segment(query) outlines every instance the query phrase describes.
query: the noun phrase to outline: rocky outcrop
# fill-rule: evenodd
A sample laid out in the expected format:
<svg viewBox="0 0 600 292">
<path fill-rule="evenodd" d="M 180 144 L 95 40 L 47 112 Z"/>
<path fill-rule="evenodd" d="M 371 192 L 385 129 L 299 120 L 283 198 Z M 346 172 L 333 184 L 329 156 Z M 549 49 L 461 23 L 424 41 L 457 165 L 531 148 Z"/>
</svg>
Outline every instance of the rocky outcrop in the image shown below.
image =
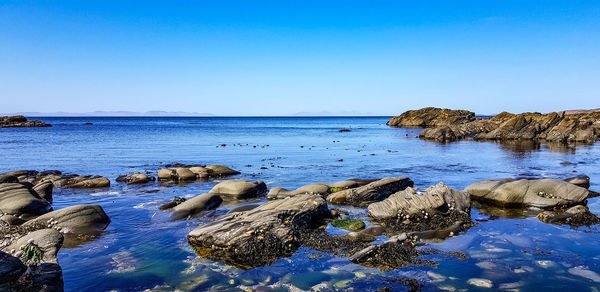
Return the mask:
<svg viewBox="0 0 600 292">
<path fill-rule="evenodd" d="M 282 257 L 291 256 L 301 244 L 299 239 L 303 230 L 314 228 L 324 223 L 325 219 L 331 217 L 326 203 L 322 196 L 305 194 L 279 200 L 271 201 L 251 210 L 228 214 L 211 223 L 199 227 L 188 233 L 188 241 L 199 256 L 224 262 L 244 269 L 270 264 Z"/>
<path fill-rule="evenodd" d="M 197 166 L 185 165 L 181 164 L 177 164 L 183 166 L 171 169 L 164 168 L 159 170 L 158 175 L 158 179 L 161 181 L 193 181 L 199 179 L 204 179 L 226 177 L 236 175 L 241 173 L 225 166 L 219 165 Z"/>
<path fill-rule="evenodd" d="M 86 189 L 91 188 L 105 188 L 110 186 L 110 182 L 107 178 L 100 176 L 94 176 L 96 177 L 86 178 L 76 182 L 67 182 L 64 187 L 73 188 L 82 188 Z"/>
<path fill-rule="evenodd" d="M 4 183 L 0 185 L 0 213 L 12 215 L 26 219 L 35 216 L 44 214 L 52 210 L 50 203 L 44 199 L 33 189 L 25 184 L 17 183 Z"/>
<path fill-rule="evenodd" d="M 210 193 L 206 193 L 197 196 L 188 200 L 183 201 L 172 208 L 173 212 L 172 217 L 175 220 L 180 219 L 187 218 L 208 209 L 215 209 L 222 203 L 223 199 L 219 195 Z"/>
<path fill-rule="evenodd" d="M 394 117 L 387 122 L 387 125 L 392 127 L 415 128 L 420 128 L 439 127 L 466 123 L 475 120 L 475 114 L 472 112 L 464 110 L 454 110 L 431 107 L 428 107 L 417 110 L 410 110 L 405 112 L 399 116 Z"/>
<path fill-rule="evenodd" d="M 56 188 L 104 188 L 110 186 L 110 182 L 107 178 L 100 176 L 94 176 L 88 175 L 82 176 L 74 174 L 64 174 L 60 171 L 56 170 L 48 170 L 39 172 L 35 170 L 18 170 L 4 173 L 0 175 L 0 178 L 7 179 L 14 181 L 15 176 L 20 183 L 30 183 L 36 185 L 38 185 L 43 182 L 50 182 Z"/>
<path fill-rule="evenodd" d="M 587 198 L 589 193 L 587 189 L 575 185 L 564 181 L 553 179 L 535 179 L 531 180 L 527 179 L 514 180 L 510 179 L 504 179 L 502 180 L 490 180 L 477 182 L 467 187 L 465 191 L 469 193 L 472 199 L 496 206 L 507 207 L 534 207 L 545 208 L 557 206 L 564 206 L 580 204 Z"/>
<path fill-rule="evenodd" d="M 402 234 L 390 237 L 388 240 L 381 244 L 375 245 L 370 245 L 362 250 L 349 257 L 350 261 L 364 266 L 381 269 L 382 270 L 392 270 L 402 268 L 411 265 L 428 265 L 430 266 L 438 264 L 432 261 L 416 259 L 418 257 L 429 253 L 414 248 L 418 243 L 416 239 L 402 232 Z"/>
<path fill-rule="evenodd" d="M 548 210 L 538 214 L 537 217 L 540 221 L 547 223 L 556 224 L 566 224 L 577 227 L 578 226 L 588 226 L 598 224 L 600 223 L 600 218 L 590 212 L 588 207 L 582 205 L 578 205 L 567 209 L 562 212 L 556 211 L 552 211 Z"/>
<path fill-rule="evenodd" d="M 11 242 L 3 242 L 0 252 L 0 291 L 63 291 L 62 270 L 58 263 L 56 256 L 58 251 L 63 243 L 63 236 L 58 231 L 51 229 L 43 229 L 26 234 Z"/>
<path fill-rule="evenodd" d="M 155 177 L 142 173 L 135 173 L 137 174 L 133 174 L 120 176 L 115 180 L 118 182 L 123 182 L 127 184 L 143 184 L 147 183 L 151 181 L 155 181 Z"/>
<path fill-rule="evenodd" d="M 277 187 L 271 189 L 267 195 L 267 199 L 271 200 L 284 198 L 301 194 L 317 194 L 322 196 L 325 198 L 330 194 L 344 190 L 359 187 L 365 185 L 374 181 L 375 180 L 352 179 L 342 181 L 331 184 L 329 183 L 314 183 L 306 185 L 294 190 L 288 190 L 283 188 Z"/>
<path fill-rule="evenodd" d="M 0 117 L 0 128 L 19 127 L 51 127 L 51 125 L 38 120 L 27 120 L 27 118 L 21 115 L 16 115 L 18 116 L 4 116 Z"/>
<path fill-rule="evenodd" d="M 338 191 L 327 196 L 327 200 L 330 204 L 343 205 L 365 206 L 370 203 L 380 201 L 385 199 L 392 194 L 413 186 L 413 182 L 407 177 L 394 177 L 390 178 L 384 178 L 359 187 Z"/>
<path fill-rule="evenodd" d="M 23 224 L 24 227 L 37 226 L 45 226 L 49 228 L 57 228 L 64 234 L 93 234 L 105 229 L 111 221 L 100 205 L 77 205 L 73 206 L 53 211 L 38 217 Z"/>
<path fill-rule="evenodd" d="M 421 191 L 410 187 L 402 191 L 395 193 L 385 200 L 368 205 L 368 210 L 369 216 L 375 221 L 380 222 L 385 225 L 391 231 L 395 233 L 399 232 L 416 231 L 441 230 L 446 229 L 454 225 L 464 225 L 465 228 L 471 225 L 470 211 L 471 205 L 471 201 L 468 193 L 452 189 L 441 182 Z"/>
<path fill-rule="evenodd" d="M 266 184 L 262 181 L 257 181 L 253 182 L 241 179 L 236 179 L 234 180 L 227 180 L 219 183 L 211 189 L 209 193 L 213 194 L 217 194 L 223 198 L 223 199 L 238 200 L 248 199 L 258 197 L 264 195 L 267 191 Z"/>
<path fill-rule="evenodd" d="M 488 119 L 476 119 L 472 113 L 467 111 L 430 108 L 425 108 L 418 110 L 408 111 L 388 121 L 388 125 L 394 127 L 416 127 L 427 128 L 418 135 L 423 139 L 439 141 L 451 141 L 471 137 L 476 140 L 493 140 L 497 141 L 530 140 L 553 142 L 578 142 L 591 143 L 597 141 L 600 136 L 600 112 L 588 112 L 568 114 L 555 112 L 546 114 L 534 113 L 513 114 L 504 112 Z"/>
</svg>

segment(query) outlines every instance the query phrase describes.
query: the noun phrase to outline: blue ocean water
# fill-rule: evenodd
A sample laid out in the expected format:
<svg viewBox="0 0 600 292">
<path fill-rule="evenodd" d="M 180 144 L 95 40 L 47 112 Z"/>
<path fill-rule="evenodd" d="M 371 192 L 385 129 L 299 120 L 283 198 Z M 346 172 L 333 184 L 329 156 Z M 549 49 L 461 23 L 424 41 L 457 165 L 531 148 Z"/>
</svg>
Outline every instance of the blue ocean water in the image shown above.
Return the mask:
<svg viewBox="0 0 600 292">
<path fill-rule="evenodd" d="M 334 182 L 352 178 L 410 177 L 417 187 L 424 188 L 442 181 L 451 187 L 461 189 L 478 180 L 518 176 L 564 178 L 584 173 L 591 177 L 591 190 L 600 191 L 600 144 L 580 145 L 538 144 L 523 142 L 505 144 L 467 141 L 442 144 L 416 139 L 420 129 L 389 128 L 384 124 L 390 117 L 300 117 L 120 118 L 110 117 L 37 118 L 52 124 L 51 128 L 0 128 L 0 172 L 21 169 L 57 169 L 67 173 L 102 175 L 112 180 L 111 188 L 99 190 L 55 190 L 53 208 L 92 203 L 101 204 L 113 222 L 99 238 L 59 251 L 66 291 L 138 291 L 146 289 L 196 291 L 214 290 L 235 291 L 261 286 L 286 290 L 319 288 L 336 289 L 375 290 L 390 286 L 402 290 L 393 280 L 400 278 L 415 278 L 424 285 L 424 290 L 453 289 L 475 289 L 467 281 L 472 278 L 483 278 L 492 281 L 494 289 L 515 288 L 524 291 L 537 291 L 540 287 L 585 291 L 600 289 L 600 236 L 596 227 L 578 229 L 541 223 L 536 217 L 501 218 L 485 221 L 457 236 L 429 246 L 449 251 L 463 251 L 470 259 L 464 260 L 441 256 L 432 258 L 441 264 L 434 267 L 411 267 L 385 272 L 353 264 L 343 257 L 313 256 L 316 252 L 302 247 L 297 253 L 270 266 L 243 271 L 218 262 L 198 258 L 187 243 L 186 236 L 189 231 L 226 213 L 237 205 L 224 205 L 200 218 L 183 221 L 170 221 L 168 211 L 159 211 L 157 207 L 177 196 L 191 197 L 209 191 L 220 179 L 177 186 L 154 183 L 141 186 L 127 186 L 113 181 L 117 176 L 133 172 L 156 171 L 165 163 L 222 164 L 242 172 L 237 178 L 266 181 L 268 187 L 294 188 L 314 182 Z M 591 198 L 588 205 L 595 214 L 600 214 L 599 199 Z M 488 218 L 487 211 L 473 208 L 472 218 Z M 347 208 L 354 217 L 366 217 L 365 209 Z M 261 203 L 263 198 L 242 203 Z M 345 127 L 352 132 L 337 132 Z"/>
</svg>

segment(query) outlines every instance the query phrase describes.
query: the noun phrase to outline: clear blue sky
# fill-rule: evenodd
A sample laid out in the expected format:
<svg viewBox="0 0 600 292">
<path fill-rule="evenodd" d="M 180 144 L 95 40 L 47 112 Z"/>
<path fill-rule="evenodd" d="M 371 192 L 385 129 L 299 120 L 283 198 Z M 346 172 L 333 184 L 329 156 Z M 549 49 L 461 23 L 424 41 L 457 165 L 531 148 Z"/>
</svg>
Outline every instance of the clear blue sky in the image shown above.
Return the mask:
<svg viewBox="0 0 600 292">
<path fill-rule="evenodd" d="M 156 110 L 202 112 L 223 115 L 285 115 L 298 112 L 345 111 L 379 114 L 398 114 L 408 109 L 432 106 L 469 109 L 482 114 L 505 110 L 516 112 L 600 107 L 600 1 L 493 1 L 281 1 L 14 1 L 0 0 L 0 86 L 1 112 L 36 111 L 41 112 L 115 110 L 138 111 Z"/>
</svg>

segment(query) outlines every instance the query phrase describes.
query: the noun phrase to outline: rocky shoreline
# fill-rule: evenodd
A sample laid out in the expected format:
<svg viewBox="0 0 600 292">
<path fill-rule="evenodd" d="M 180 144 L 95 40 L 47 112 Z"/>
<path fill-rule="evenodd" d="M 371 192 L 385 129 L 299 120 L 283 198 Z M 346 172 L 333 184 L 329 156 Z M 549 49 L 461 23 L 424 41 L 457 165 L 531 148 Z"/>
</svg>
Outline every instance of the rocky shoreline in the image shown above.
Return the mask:
<svg viewBox="0 0 600 292">
<path fill-rule="evenodd" d="M 16 115 L 18 116 L 4 116 L 0 117 L 0 128 L 19 127 L 51 127 L 51 125 L 38 120 L 27 120 L 27 118 L 21 115 Z"/>
<path fill-rule="evenodd" d="M 464 110 L 456 110 L 428 107 L 417 110 L 410 110 L 389 120 L 386 124 L 391 127 L 412 128 L 424 128 L 419 137 L 428 140 L 443 142 L 454 141 L 469 138 L 476 140 L 501 141 L 528 140 L 532 141 L 555 142 L 568 143 L 566 142 L 595 143 L 600 137 L 600 111 L 553 112 L 548 114 L 534 113 L 527 113 L 515 114 L 504 112 L 489 118 L 476 118 L 475 113 Z"/>
<path fill-rule="evenodd" d="M 456 190 L 441 182 L 423 189 L 416 188 L 409 177 L 393 177 L 378 179 L 350 179 L 334 183 L 313 183 L 291 190 L 278 187 L 269 188 L 265 182 L 240 179 L 223 179 L 208 192 L 186 199 L 177 197 L 157 209 L 170 213 L 171 220 L 181 220 L 207 215 L 205 211 L 218 209 L 224 201 L 236 204 L 256 199 L 268 199 L 265 203 L 257 205 L 245 205 L 196 228 L 187 234 L 187 241 L 199 257 L 221 262 L 244 270 L 269 265 L 282 258 L 289 257 L 302 246 L 321 252 L 347 258 L 353 263 L 382 270 L 398 269 L 410 265 L 436 265 L 436 261 L 420 259 L 426 255 L 466 257 L 459 252 L 445 252 L 425 246 L 430 242 L 438 242 L 457 236 L 476 225 L 471 216 L 472 203 L 486 204 L 502 210 L 515 208 L 535 210 L 535 215 L 541 222 L 575 227 L 599 224 L 600 219 L 587 208 L 587 199 L 597 194 L 588 190 L 590 177 L 578 176 L 562 180 L 546 178 L 532 179 L 497 179 L 475 182 L 463 190 Z M 56 210 L 52 208 L 52 191 L 57 188 L 73 188 L 96 189 L 110 187 L 110 179 L 100 176 L 65 174 L 57 170 L 38 171 L 20 170 L 0 174 L 0 290 L 15 291 L 28 290 L 63 291 L 62 271 L 55 254 L 62 247 L 74 246 L 74 237 L 90 240 L 100 235 L 111 221 L 100 205 L 76 205 Z M 166 183 L 174 187 L 180 186 L 180 182 L 226 177 L 241 173 L 221 165 L 202 166 L 178 164 L 168 168 L 118 176 L 115 181 L 128 184 Z M 362 209 L 368 214 L 366 218 L 356 217 L 337 208 L 343 206 Z M 327 227 L 346 230 L 342 236 L 326 232 Z"/>
</svg>

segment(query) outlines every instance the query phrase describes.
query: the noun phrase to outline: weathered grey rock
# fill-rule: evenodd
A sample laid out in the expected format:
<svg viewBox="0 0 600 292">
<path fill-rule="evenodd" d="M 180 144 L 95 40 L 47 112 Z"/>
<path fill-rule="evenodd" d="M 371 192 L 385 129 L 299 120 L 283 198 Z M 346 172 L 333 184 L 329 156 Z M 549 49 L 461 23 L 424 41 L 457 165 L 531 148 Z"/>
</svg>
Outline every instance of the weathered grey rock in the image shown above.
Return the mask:
<svg viewBox="0 0 600 292">
<path fill-rule="evenodd" d="M 322 196 L 325 198 L 330 194 L 336 192 L 347 189 L 354 188 L 365 185 L 374 181 L 372 180 L 349 179 L 344 181 L 338 182 L 332 184 L 328 183 L 315 183 L 303 186 L 295 190 L 289 190 L 282 188 L 278 187 L 271 189 L 267 195 L 267 199 L 279 199 L 287 197 L 294 196 L 300 194 L 317 194 Z"/>
<path fill-rule="evenodd" d="M 196 167 L 190 167 L 189 170 L 195 174 L 198 178 L 202 178 L 204 179 L 208 178 L 212 176 L 215 176 L 213 170 L 208 168 L 199 166 L 194 166 Z"/>
<path fill-rule="evenodd" d="M 41 215 L 52 210 L 50 203 L 40 197 L 38 193 L 24 185 L 19 183 L 5 183 L 0 185 L 0 213 L 22 216 L 26 218 Z"/>
<path fill-rule="evenodd" d="M 94 233 L 102 230 L 106 228 L 110 222 L 110 220 L 100 205 L 76 205 L 73 206 L 53 211 L 38 217 L 23 224 L 23 226 L 30 226 L 40 224 L 45 224 L 49 227 L 59 227 L 61 232 L 66 234 L 68 233 L 79 234 Z"/>
<path fill-rule="evenodd" d="M 196 214 L 204 210 L 217 208 L 222 202 L 222 198 L 218 195 L 209 193 L 205 193 L 197 196 L 193 198 L 187 200 L 177 205 L 173 209 L 172 219 L 182 219 Z"/>
<path fill-rule="evenodd" d="M 107 178 L 99 176 L 96 177 L 80 180 L 71 184 L 67 183 L 66 187 L 73 188 L 105 188 L 110 186 L 110 182 Z"/>
<path fill-rule="evenodd" d="M 270 264 L 279 258 L 291 255 L 300 246 L 299 236 L 304 229 L 317 227 L 323 223 L 325 219 L 331 217 L 326 202 L 321 196 L 305 194 L 279 200 L 271 201 L 251 210 L 228 214 L 211 223 L 199 227 L 188 233 L 188 241 L 199 256 L 221 261 L 242 268 L 250 268 Z"/>
<path fill-rule="evenodd" d="M 573 226 L 588 226 L 598 224 L 600 223 L 600 218 L 590 212 L 588 207 L 582 205 L 578 205 L 567 209 L 563 212 L 549 211 L 549 210 L 538 214 L 537 217 L 540 221 L 547 223 L 558 224 L 567 224 Z"/>
<path fill-rule="evenodd" d="M 255 198 L 264 195 L 267 191 L 266 184 L 262 181 L 257 181 L 253 182 L 241 179 L 236 179 L 232 180 L 228 180 L 221 182 L 212 188 L 210 193 L 221 195 L 220 196 L 225 199 L 233 199 L 237 200 Z"/>
<path fill-rule="evenodd" d="M 14 215 L 4 215 L 0 216 L 0 221 L 5 223 L 8 226 L 14 226 L 23 224 L 23 223 L 27 221 Z M 0 224 L 0 228 L 2 225 L 3 224 Z"/>
<path fill-rule="evenodd" d="M 392 178 L 386 178 L 372 182 L 368 184 L 358 187 L 344 190 L 333 193 L 327 196 L 327 200 L 330 204 L 364 206 L 370 203 L 380 201 L 385 199 L 389 196 L 394 193 L 413 186 L 413 182 L 407 177 L 394 177 Z"/>
<path fill-rule="evenodd" d="M 8 246 L 4 247 L 2 251 L 15 256 L 9 260 L 14 263 L 15 258 L 19 260 L 27 269 L 19 275 L 16 281 L 15 280 L 6 282 L 0 280 L 0 290 L 5 287 L 9 291 L 63 291 L 62 270 L 58 264 L 56 256 L 63 242 L 63 236 L 58 231 L 51 229 L 44 229 L 31 232 L 21 237 Z M 34 247 L 41 251 L 41 257 L 29 257 L 24 253 L 24 249 L 29 246 Z"/>
<path fill-rule="evenodd" d="M 228 167 L 221 165 L 208 165 L 205 167 L 211 171 L 211 177 L 223 177 L 237 175 L 241 173 Z"/>
<path fill-rule="evenodd" d="M 116 179 L 117 182 L 124 182 L 128 184 L 144 184 L 155 180 L 155 178 L 144 173 L 137 173 L 128 175 L 124 176 L 121 176 Z"/>
<path fill-rule="evenodd" d="M 50 203 L 52 203 L 53 199 L 52 195 L 53 189 L 53 183 L 49 181 L 45 181 L 39 183 L 32 188 L 40 197 Z"/>
<path fill-rule="evenodd" d="M 180 204 L 186 201 L 186 198 L 180 197 L 175 196 L 173 200 L 173 201 L 170 202 L 162 205 L 159 208 L 159 210 L 167 210 L 171 209 Z"/>
<path fill-rule="evenodd" d="M 177 168 L 176 167 L 175 172 L 179 181 L 192 181 L 197 179 L 196 174 L 186 168 Z"/>
<path fill-rule="evenodd" d="M 168 181 L 173 180 L 177 180 L 177 176 L 175 170 L 169 169 L 160 169 L 158 172 L 158 180 L 164 180 Z"/>
<path fill-rule="evenodd" d="M 526 179 L 514 180 L 506 179 L 504 180 L 490 180 L 477 182 L 468 186 L 465 190 L 471 195 L 471 199 L 498 206 L 509 207 L 525 207 L 529 206 L 542 208 L 546 208 L 555 206 L 579 204 L 587 198 L 589 193 L 587 189 L 575 185 L 564 181 L 552 179 L 544 179 L 530 180 Z"/>
<path fill-rule="evenodd" d="M 590 186 L 590 177 L 586 175 L 580 175 L 574 177 L 568 178 L 563 181 L 565 181 L 572 184 L 588 189 Z"/>
</svg>

